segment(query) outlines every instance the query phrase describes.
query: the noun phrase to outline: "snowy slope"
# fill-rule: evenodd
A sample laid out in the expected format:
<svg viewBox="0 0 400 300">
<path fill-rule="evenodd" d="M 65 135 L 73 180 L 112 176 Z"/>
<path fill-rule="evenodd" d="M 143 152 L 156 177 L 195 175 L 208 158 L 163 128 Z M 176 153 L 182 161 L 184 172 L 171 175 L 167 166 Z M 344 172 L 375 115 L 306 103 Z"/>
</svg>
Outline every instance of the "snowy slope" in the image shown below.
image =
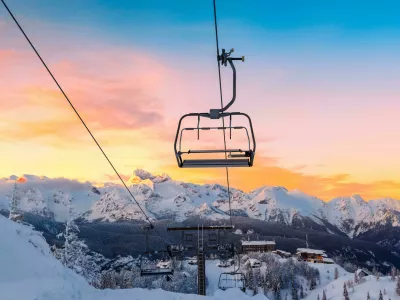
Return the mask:
<svg viewBox="0 0 400 300">
<path fill-rule="evenodd" d="M 53 257 L 48 246 L 42 237 L 27 226 L 15 223 L 5 218 L 0 216 L 0 262 L 0 288 L 2 300 L 55 300 L 70 300 L 74 299 L 97 300 L 112 300 L 116 299 L 123 300 L 145 300 L 152 299 L 181 300 L 219 299 L 242 300 L 250 298 L 238 290 L 230 290 L 225 292 L 219 291 L 212 297 L 172 293 L 159 290 L 130 289 L 122 290 L 98 290 L 87 284 L 84 279 L 72 271 L 63 267 L 60 262 Z M 260 295 L 256 299 L 267 299 Z"/>
<path fill-rule="evenodd" d="M 370 206 L 358 195 L 353 195 L 350 197 L 346 197 L 336 198 L 332 200 L 327 204 L 328 208 L 327 214 L 327 218 L 330 223 L 334 225 L 338 228 L 343 232 L 347 233 L 350 237 L 357 236 L 356 227 L 362 227 L 358 229 L 361 231 L 368 226 L 371 221 L 373 216 L 373 212 Z"/>
<path fill-rule="evenodd" d="M 370 295 L 370 299 L 375 300 L 379 299 L 379 292 L 382 291 L 383 296 L 383 300 L 396 299 L 400 299 L 395 290 L 396 288 L 396 281 L 391 281 L 389 277 L 382 277 L 377 281 L 374 275 L 365 277 L 365 282 L 354 284 L 353 288 L 347 288 L 350 300 L 366 300 L 368 291 Z M 321 279 L 325 278 L 325 282 L 314 290 L 306 292 L 309 294 L 304 298 L 307 300 L 315 300 L 319 296 L 321 300 L 323 291 L 324 289 L 328 300 L 343 300 L 343 284 L 351 279 L 354 283 L 354 274 L 345 272 L 339 269 L 339 278 L 334 281 L 332 277 L 334 273 L 331 269 L 329 274 L 321 270 L 320 269 Z M 330 279 L 326 278 L 330 275 Z M 385 290 L 387 294 L 383 294 Z"/>
<path fill-rule="evenodd" d="M 299 216 L 311 217 L 314 221 L 319 222 L 319 219 L 314 217 L 325 218 L 326 204 L 321 200 L 305 194 L 298 190 L 290 191 L 282 187 L 262 187 L 251 192 L 249 196 L 253 204 L 261 214 L 265 221 L 280 222 L 291 225 L 295 216 Z"/>
</svg>

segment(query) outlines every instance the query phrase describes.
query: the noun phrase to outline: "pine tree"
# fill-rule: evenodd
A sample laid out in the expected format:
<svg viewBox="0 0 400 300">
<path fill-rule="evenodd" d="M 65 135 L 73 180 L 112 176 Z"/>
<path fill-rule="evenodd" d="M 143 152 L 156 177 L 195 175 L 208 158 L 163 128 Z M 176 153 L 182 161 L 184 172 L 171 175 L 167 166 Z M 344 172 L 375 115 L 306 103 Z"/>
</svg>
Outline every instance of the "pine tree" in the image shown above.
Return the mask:
<svg viewBox="0 0 400 300">
<path fill-rule="evenodd" d="M 379 295 L 379 300 L 383 300 L 383 297 L 381 289 Z"/>
<path fill-rule="evenodd" d="M 391 272 L 391 280 L 394 281 L 395 281 L 397 272 L 397 269 L 393 266 L 392 265 Z"/>
<path fill-rule="evenodd" d="M 320 297 L 318 293 L 317 300 L 320 300 Z"/>
<path fill-rule="evenodd" d="M 397 279 L 396 287 L 396 291 L 397 295 L 399 295 L 400 297 L 400 276 L 398 276 Z"/>
<path fill-rule="evenodd" d="M 354 274 L 354 282 L 355 284 L 359 283 L 359 278 L 357 272 L 357 270 Z"/>
<path fill-rule="evenodd" d="M 280 284 L 279 282 L 276 288 L 275 295 L 275 300 L 281 300 L 281 293 Z"/>
<path fill-rule="evenodd" d="M 369 292 L 367 292 L 367 300 L 371 300 Z"/>
<path fill-rule="evenodd" d="M 292 300 L 298 300 L 298 293 L 295 280 L 294 275 L 292 272 L 291 290 L 292 294 Z"/>
<path fill-rule="evenodd" d="M 301 285 L 300 288 L 300 297 L 302 300 L 305 296 L 304 295 L 303 285 Z"/>
<path fill-rule="evenodd" d="M 327 300 L 326 293 L 324 289 L 323 292 L 322 300 Z"/>
<path fill-rule="evenodd" d="M 262 278 L 260 269 L 257 268 L 255 271 L 254 278 L 255 276 L 255 285 L 257 291 L 259 287 L 262 287 Z"/>
<path fill-rule="evenodd" d="M 339 272 L 337 266 L 335 269 L 334 278 L 335 280 L 338 279 L 339 275 Z"/>
<path fill-rule="evenodd" d="M 9 219 L 16 221 L 18 221 L 22 216 L 20 213 L 19 208 L 21 200 L 21 198 L 20 194 L 18 190 L 16 181 L 15 180 L 13 185 L 12 192 L 12 193 L 10 197 L 9 207 L 10 205 L 9 212 Z"/>
<path fill-rule="evenodd" d="M 344 300 L 350 300 L 347 289 L 346 285 L 344 282 L 343 289 L 343 294 Z"/>
<path fill-rule="evenodd" d="M 253 290 L 254 292 L 254 281 L 253 270 L 250 270 L 248 273 L 248 281 L 247 279 L 248 284 L 247 284 L 249 289 Z"/>
<path fill-rule="evenodd" d="M 73 270 L 84 277 L 90 282 L 94 282 L 99 280 L 100 274 L 100 267 L 96 261 L 91 257 L 89 248 L 87 246 L 83 241 L 78 238 L 79 229 L 74 220 L 75 215 L 73 212 L 72 206 L 69 198 L 69 219 L 66 224 L 64 232 L 58 235 L 58 237 L 64 237 L 64 245 L 63 249 L 55 249 L 54 254 L 56 257 L 60 257 L 62 264 L 67 267 Z"/>
<path fill-rule="evenodd" d="M 310 290 L 314 290 L 316 287 L 316 279 L 314 278 L 312 278 L 310 282 Z"/>
</svg>

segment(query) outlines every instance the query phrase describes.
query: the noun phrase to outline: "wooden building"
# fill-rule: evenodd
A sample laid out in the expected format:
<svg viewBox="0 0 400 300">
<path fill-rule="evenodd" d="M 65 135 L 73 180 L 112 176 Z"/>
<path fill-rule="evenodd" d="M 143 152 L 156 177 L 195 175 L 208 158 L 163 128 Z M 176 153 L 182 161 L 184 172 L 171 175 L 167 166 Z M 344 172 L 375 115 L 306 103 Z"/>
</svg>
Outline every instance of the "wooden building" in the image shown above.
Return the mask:
<svg viewBox="0 0 400 300">
<path fill-rule="evenodd" d="M 307 248 L 298 248 L 296 252 L 296 254 L 298 258 L 298 260 L 308 261 L 309 262 L 324 263 L 324 258 L 327 258 L 327 256 L 324 250 L 311 249 Z"/>
<path fill-rule="evenodd" d="M 288 252 L 281 250 L 277 249 L 276 251 L 271 251 L 274 253 L 282 257 L 283 258 L 288 258 L 292 256 L 293 255 L 289 252 Z"/>
<path fill-rule="evenodd" d="M 275 241 L 242 241 L 242 253 L 257 252 L 267 252 L 274 251 L 275 249 Z"/>
</svg>

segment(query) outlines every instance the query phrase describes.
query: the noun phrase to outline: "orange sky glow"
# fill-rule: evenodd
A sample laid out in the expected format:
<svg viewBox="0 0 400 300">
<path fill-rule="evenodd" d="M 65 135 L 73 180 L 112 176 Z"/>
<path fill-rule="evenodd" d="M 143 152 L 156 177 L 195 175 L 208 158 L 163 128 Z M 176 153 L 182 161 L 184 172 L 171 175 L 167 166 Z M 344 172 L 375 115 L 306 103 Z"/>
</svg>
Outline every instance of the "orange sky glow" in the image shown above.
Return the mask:
<svg viewBox="0 0 400 300">
<path fill-rule="evenodd" d="M 230 169 L 231 186 L 247 191 L 265 185 L 280 185 L 290 190 L 297 189 L 325 200 L 340 196 L 359 194 L 367 199 L 389 196 L 400 199 L 400 161 L 398 157 L 400 141 L 394 138 L 398 133 L 400 121 L 392 107 L 362 107 L 351 114 L 341 113 L 335 117 L 338 122 L 324 123 L 324 114 L 329 115 L 330 108 L 318 113 L 307 110 L 307 104 L 290 107 L 284 110 L 272 107 L 266 99 L 279 99 L 283 97 L 326 99 L 341 97 L 371 99 L 377 96 L 369 91 L 341 91 L 335 96 L 329 91 L 302 88 L 285 91 L 268 90 L 262 81 L 242 78 L 238 86 L 238 101 L 234 110 L 246 112 L 253 118 L 258 145 L 254 168 Z M 215 64 L 208 71 L 199 64 L 199 72 L 190 72 L 183 67 L 177 67 L 167 61 L 158 59 L 157 55 L 133 48 L 98 43 L 102 46 L 95 45 L 91 48 L 71 47 L 63 52 L 60 44 L 58 55 L 52 56 L 52 50 L 42 47 L 43 56 L 49 58 L 49 65 L 72 101 L 117 168 L 127 178 L 137 167 L 153 172 L 165 172 L 174 179 L 199 183 L 219 183 L 225 185 L 225 169 L 178 169 L 173 151 L 173 141 L 179 116 L 188 112 L 201 112 L 219 104 Z M 90 137 L 37 59 L 16 30 L 3 32 L 0 27 L 0 34 L 8 39 L 6 45 L 0 44 L 0 154 L 2 158 L 0 176 L 31 174 L 87 180 L 99 183 L 116 179 L 111 169 Z M 280 79 L 286 73 L 272 70 L 265 79 L 273 82 Z M 222 138 L 208 141 L 223 146 Z M 229 70 L 224 73 L 229 84 L 231 78 Z M 386 97 L 398 98 L 400 90 Z M 372 125 L 369 116 L 376 115 Z"/>
</svg>

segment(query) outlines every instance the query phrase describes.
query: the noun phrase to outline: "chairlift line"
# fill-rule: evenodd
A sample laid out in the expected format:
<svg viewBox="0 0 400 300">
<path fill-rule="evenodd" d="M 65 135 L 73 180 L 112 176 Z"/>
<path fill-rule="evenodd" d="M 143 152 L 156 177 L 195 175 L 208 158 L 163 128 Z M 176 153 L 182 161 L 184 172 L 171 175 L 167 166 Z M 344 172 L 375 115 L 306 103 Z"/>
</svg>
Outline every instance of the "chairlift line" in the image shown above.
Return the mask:
<svg viewBox="0 0 400 300">
<path fill-rule="evenodd" d="M 148 222 L 152 229 L 154 229 L 165 245 L 169 245 L 165 240 L 155 228 L 151 221 L 142 208 L 116 169 L 113 164 L 104 151 L 101 146 L 88 127 L 80 115 L 77 110 L 68 97 L 43 59 L 31 41 L 28 37 L 23 29 L 10 9 L 5 2 L 5 0 L 1 0 L 1 1 L 5 8 L 28 42 L 33 50 L 36 54 L 47 71 L 52 78 L 59 89 L 77 116 L 88 132 L 91 137 L 98 147 L 109 164 L 112 168 L 131 197 L 138 206 L 145 218 L 147 222 Z"/>
<path fill-rule="evenodd" d="M 229 174 L 228 167 L 252 167 L 254 162 L 256 147 L 256 142 L 251 118 L 247 114 L 239 112 L 226 112 L 234 103 L 236 99 L 236 69 L 233 61 L 240 61 L 244 62 L 244 56 L 240 57 L 230 57 L 234 50 L 233 48 L 228 52 L 223 48 L 220 55 L 219 47 L 216 8 L 216 0 L 213 0 L 217 55 L 221 108 L 217 109 L 211 109 L 205 113 L 191 113 L 183 115 L 179 121 L 174 144 L 175 154 L 179 168 L 225 168 L 227 181 L 229 204 L 230 218 L 231 226 L 228 228 L 233 230 Z M 147 238 L 148 231 L 146 231 L 146 251 L 142 254 L 152 256 L 162 254 L 165 260 L 167 256 L 171 259 L 170 264 L 165 262 L 157 269 L 142 268 L 143 258 L 141 255 L 141 276 L 158 275 L 165 275 L 170 276 L 174 273 L 172 252 L 180 252 L 179 249 L 175 249 L 170 245 L 166 241 L 156 229 L 112 163 L 58 82 L 48 67 L 5 2 L 5 0 L 0 0 L 5 8 L 51 77 L 101 152 L 131 197 L 138 206 L 149 225 L 148 229 L 153 229 L 167 247 L 167 251 L 150 251 Z M 200 140 L 200 131 L 219 130 L 223 130 L 224 146 L 224 150 L 201 149 L 182 151 L 181 144 L 183 131 L 197 130 L 197 136 Z M 221 65 L 226 67 L 229 63 L 233 73 L 233 85 L 232 98 L 228 104 L 224 106 L 223 102 L 221 72 L 220 69 Z M 226 142 L 226 130 L 229 130 L 229 138 L 232 139 L 232 129 L 244 129 L 248 138 L 248 142 L 245 148 L 233 149 L 227 149 Z M 232 272 L 228 272 L 229 276 L 233 276 L 235 283 L 239 283 L 244 288 L 245 283 L 243 273 L 238 272 L 240 267 L 240 258 L 236 252 L 239 259 L 239 265 Z M 186 156 L 193 154 L 221 154 L 223 152 L 225 159 L 216 158 L 206 159 L 186 159 Z M 200 127 L 200 122 L 201 118 L 206 118 L 212 120 L 222 119 L 222 126 L 206 127 Z M 197 119 L 197 127 L 181 128 L 182 119 L 194 117 Z M 237 116 L 241 116 L 246 118 L 248 122 L 248 127 L 244 126 L 232 126 L 232 119 Z M 227 248 L 219 248 L 218 252 L 224 253 L 223 256 L 235 256 L 235 250 L 233 244 Z M 225 118 L 229 116 L 229 126 L 225 126 Z M 178 148 L 178 136 L 179 138 L 179 151 Z"/>
</svg>

